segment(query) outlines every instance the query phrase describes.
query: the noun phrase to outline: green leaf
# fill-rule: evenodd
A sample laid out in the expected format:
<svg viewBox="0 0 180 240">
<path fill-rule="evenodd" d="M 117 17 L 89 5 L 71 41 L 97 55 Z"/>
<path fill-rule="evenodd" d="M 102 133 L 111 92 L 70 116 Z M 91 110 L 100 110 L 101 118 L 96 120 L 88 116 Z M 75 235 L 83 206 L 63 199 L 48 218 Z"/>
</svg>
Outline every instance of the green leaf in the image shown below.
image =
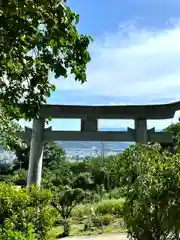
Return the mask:
<svg viewBox="0 0 180 240">
<path fill-rule="evenodd" d="M 21 36 L 20 38 L 23 42 L 25 40 L 25 36 Z"/>
<path fill-rule="evenodd" d="M 56 90 L 56 86 L 52 84 L 51 86 L 51 90 L 54 91 Z"/>
<path fill-rule="evenodd" d="M 55 70 L 55 78 L 57 78 L 61 76 L 67 77 L 67 71 L 60 62 L 58 62 L 55 67 L 54 72 Z"/>
<path fill-rule="evenodd" d="M 48 91 L 46 94 L 47 97 L 50 97 L 51 95 L 50 91 L 49 93 Z"/>
<path fill-rule="evenodd" d="M 80 23 L 79 22 L 79 14 L 76 14 L 75 18 L 76 20 L 76 24 Z"/>
<path fill-rule="evenodd" d="M 10 68 L 14 67 L 13 66 L 13 62 L 11 58 L 7 63 L 7 66 Z"/>
<path fill-rule="evenodd" d="M 50 42 L 50 46 L 53 47 L 54 45 L 54 39 L 51 39 Z"/>
</svg>

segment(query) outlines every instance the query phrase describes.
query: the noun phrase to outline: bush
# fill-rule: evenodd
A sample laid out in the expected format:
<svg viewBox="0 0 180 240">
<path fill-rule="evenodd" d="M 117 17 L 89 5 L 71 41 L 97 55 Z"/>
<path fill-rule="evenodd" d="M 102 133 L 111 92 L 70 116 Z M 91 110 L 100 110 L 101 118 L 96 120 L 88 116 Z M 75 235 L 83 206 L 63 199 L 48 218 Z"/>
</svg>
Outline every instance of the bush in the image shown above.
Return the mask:
<svg viewBox="0 0 180 240">
<path fill-rule="evenodd" d="M 123 211 L 124 199 L 113 199 L 109 200 L 104 200 L 101 202 L 97 204 L 96 210 L 95 210 L 97 214 L 105 215 L 106 214 L 110 214 L 118 216 L 122 216 Z"/>
<path fill-rule="evenodd" d="M 111 224 L 113 219 L 113 216 L 109 214 L 104 214 L 106 215 L 99 215 L 93 216 L 91 217 L 91 221 L 95 227 L 101 227 L 103 230 L 103 226 L 107 226 Z"/>
<path fill-rule="evenodd" d="M 107 226 L 111 224 L 113 220 L 113 216 L 110 214 L 106 214 L 102 216 L 103 225 Z"/>
<path fill-rule="evenodd" d="M 111 197 L 114 199 L 119 199 L 123 197 L 124 193 L 124 192 L 123 188 L 117 188 L 113 189 L 111 193 Z"/>
<path fill-rule="evenodd" d="M 74 218 L 84 218 L 86 216 L 90 216 L 91 214 L 91 210 L 93 205 L 89 204 L 80 204 L 76 206 L 72 211 L 71 216 Z"/>
<path fill-rule="evenodd" d="M 92 222 L 95 227 L 102 227 L 103 225 L 103 220 L 102 216 L 98 215 L 97 216 L 93 216 L 91 219 Z"/>
<path fill-rule="evenodd" d="M 84 227 L 83 231 L 87 231 L 92 230 L 92 219 L 91 218 L 87 218 L 84 222 Z"/>
<path fill-rule="evenodd" d="M 23 189 L 17 189 L 15 185 L 10 184 L 0 183 L 0 218 L 2 222 L 1 229 L 0 227 L 1 236 L 3 240 L 10 239 L 28 239 L 28 240 L 36 238 L 37 239 L 43 239 L 43 240 L 47 238 L 47 234 L 54 222 L 54 218 L 52 214 L 52 207 L 51 209 L 50 204 L 52 197 L 51 192 L 43 190 L 36 187 L 29 188 Z"/>
<path fill-rule="evenodd" d="M 36 236 L 36 234 L 34 232 L 33 226 L 30 224 L 28 224 L 27 233 L 25 233 L 21 231 L 15 230 L 15 226 L 11 219 L 5 221 L 3 228 L 0 228 L 0 240 L 30 240 L 34 240 Z"/>
<path fill-rule="evenodd" d="M 126 187 L 126 201 L 124 205 L 124 218 L 129 234 L 132 239 L 147 240 L 160 240 L 169 239 L 167 240 L 179 239 L 180 227 L 180 222 L 179 218 L 180 214 L 180 176 L 179 172 L 180 168 L 180 155 L 175 155 L 171 157 L 162 154 L 153 146 L 142 146 L 138 145 L 130 148 L 122 154 L 122 168 L 124 180 L 124 184 Z"/>
</svg>

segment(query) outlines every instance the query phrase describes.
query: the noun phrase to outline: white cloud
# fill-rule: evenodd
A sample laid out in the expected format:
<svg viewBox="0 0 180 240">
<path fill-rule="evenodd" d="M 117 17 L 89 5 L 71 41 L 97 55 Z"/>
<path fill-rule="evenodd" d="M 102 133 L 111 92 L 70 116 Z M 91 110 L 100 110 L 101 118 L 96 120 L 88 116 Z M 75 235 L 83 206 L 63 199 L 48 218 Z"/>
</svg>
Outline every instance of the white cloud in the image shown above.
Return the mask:
<svg viewBox="0 0 180 240">
<path fill-rule="evenodd" d="M 180 83 L 180 46 L 179 42 L 180 36 L 180 25 L 179 23 L 175 25 L 167 26 L 167 29 L 163 30 L 150 31 L 145 29 L 140 29 L 132 25 L 126 25 L 122 26 L 117 33 L 111 33 L 103 39 L 95 41 L 90 49 L 92 57 L 92 61 L 89 63 L 87 73 L 87 83 L 81 85 L 75 81 L 71 75 L 67 81 L 67 79 L 63 79 L 53 80 L 59 90 L 79 90 L 88 91 L 91 95 L 111 96 L 124 97 L 122 96 L 137 97 L 142 97 L 158 99 L 167 97 L 179 99 L 180 95 L 179 91 Z"/>
<path fill-rule="evenodd" d="M 138 98 L 138 103 L 146 104 L 150 102 L 159 103 L 164 99 L 169 99 L 180 100 L 180 46 L 179 42 L 180 38 L 180 23 L 176 23 L 176 25 L 168 25 L 165 30 L 159 29 L 154 31 L 146 29 L 139 28 L 132 24 L 128 25 L 126 24 L 120 27 L 118 32 L 108 34 L 102 39 L 95 39 L 95 42 L 91 45 L 90 50 L 92 57 L 92 61 L 89 63 L 87 71 L 87 83 L 82 85 L 74 81 L 74 78 L 70 75 L 68 79 L 63 79 L 52 80 L 58 90 L 66 90 L 83 91 L 83 93 L 94 96 L 123 97 Z M 177 122 L 180 115 L 180 111 L 175 114 L 173 119 L 153 121 L 152 120 L 148 121 L 148 128 L 155 127 L 157 129 L 161 129 L 173 122 Z M 99 122 L 101 127 L 133 127 L 133 121 L 114 121 L 102 121 Z M 66 124 L 66 122 L 56 124 L 52 122 L 54 129 L 62 129 L 79 128 L 79 123 L 70 123 Z M 111 106 L 119 103 L 110 103 Z M 136 104 L 136 99 L 131 104 Z M 51 73 L 49 77 L 53 78 Z"/>
<path fill-rule="evenodd" d="M 68 90 L 81 91 L 85 92 L 89 95 L 96 96 L 121 97 L 129 97 L 133 99 L 132 104 L 137 104 L 159 103 L 164 100 L 161 99 L 180 100 L 180 46 L 179 42 L 180 38 L 180 22 L 176 22 L 176 24 L 167 25 L 166 29 L 157 29 L 154 31 L 148 29 L 144 29 L 136 27 L 135 24 L 129 24 L 121 25 L 118 32 L 108 34 L 102 39 L 95 39 L 95 41 L 90 48 L 92 60 L 88 66 L 87 75 L 87 83 L 80 85 L 77 81 L 76 83 L 71 75 L 68 79 L 61 79 L 53 80 L 57 87 L 57 90 Z M 160 130 L 173 122 L 177 122 L 180 115 L 177 111 L 173 119 L 154 121 L 148 121 L 148 128 L 155 127 Z M 133 127 L 133 121 L 103 121 L 99 122 L 102 127 Z M 119 103 L 110 103 L 114 105 Z"/>
</svg>

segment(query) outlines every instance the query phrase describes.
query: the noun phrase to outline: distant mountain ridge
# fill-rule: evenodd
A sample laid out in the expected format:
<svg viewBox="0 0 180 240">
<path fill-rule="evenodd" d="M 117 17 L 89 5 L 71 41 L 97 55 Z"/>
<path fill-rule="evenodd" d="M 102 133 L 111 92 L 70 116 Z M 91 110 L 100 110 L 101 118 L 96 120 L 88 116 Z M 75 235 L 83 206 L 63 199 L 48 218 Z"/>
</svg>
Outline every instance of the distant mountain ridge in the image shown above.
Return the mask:
<svg viewBox="0 0 180 240">
<path fill-rule="evenodd" d="M 102 146 L 102 142 L 96 141 L 58 141 L 58 144 L 64 149 L 68 151 L 66 152 L 71 152 L 72 155 L 74 153 L 72 152 L 83 151 L 88 152 L 97 151 L 102 151 L 102 147 L 104 152 L 121 152 L 125 150 L 129 145 L 134 144 L 134 142 L 108 142 L 104 141 Z M 127 131 L 127 128 L 102 128 L 98 130 L 101 131 Z M 158 131 L 162 131 L 160 130 L 155 130 Z"/>
<path fill-rule="evenodd" d="M 103 141 L 105 142 L 91 141 L 60 141 L 56 142 L 68 153 L 69 152 L 72 154 L 70 155 L 74 155 L 78 152 L 81 152 L 92 153 L 92 151 L 102 151 L 102 147 L 104 152 L 121 152 L 126 149 L 129 145 L 133 144 L 133 142 L 109 142 Z M 98 130 L 101 131 L 127 131 L 127 128 L 102 128 Z M 0 145 L 0 151 L 1 153 L 4 152 L 3 146 L 2 148 Z"/>
<path fill-rule="evenodd" d="M 104 141 L 102 146 L 102 142 L 96 141 L 58 141 L 58 144 L 64 149 L 71 152 L 76 151 L 101 151 L 103 147 L 103 151 L 108 152 L 121 152 L 126 149 L 129 145 L 133 144 L 133 142 L 110 142 Z M 102 128 L 98 130 L 101 131 L 127 131 L 127 129 L 125 128 Z"/>
</svg>

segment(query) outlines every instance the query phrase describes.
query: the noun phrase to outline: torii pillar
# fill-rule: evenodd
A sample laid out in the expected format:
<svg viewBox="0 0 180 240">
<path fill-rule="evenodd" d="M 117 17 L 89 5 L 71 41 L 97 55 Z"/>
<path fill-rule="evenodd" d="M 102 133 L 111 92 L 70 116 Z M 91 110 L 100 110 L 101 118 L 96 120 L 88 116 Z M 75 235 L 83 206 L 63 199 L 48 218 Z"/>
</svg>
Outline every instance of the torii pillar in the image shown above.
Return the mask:
<svg viewBox="0 0 180 240">
<path fill-rule="evenodd" d="M 147 120 L 143 118 L 144 119 L 135 119 L 135 135 L 136 143 L 144 144 L 148 144 L 148 133 L 147 124 Z"/>
<path fill-rule="evenodd" d="M 33 124 L 32 131 L 30 149 L 29 164 L 27 182 L 27 186 L 31 186 L 33 184 L 40 186 L 41 182 L 42 169 L 43 153 L 43 147 L 44 135 L 45 119 L 41 118 L 37 119 L 37 118 L 33 120 Z"/>
<path fill-rule="evenodd" d="M 136 118 L 138 119 L 134 119 L 135 125 L 135 129 L 129 128 L 128 126 L 128 131 L 131 135 L 132 136 L 134 141 L 136 142 L 134 143 L 143 144 L 148 144 L 149 136 L 149 132 L 154 131 L 154 128 L 149 130 L 147 128 L 147 119 L 143 118 Z"/>
</svg>

